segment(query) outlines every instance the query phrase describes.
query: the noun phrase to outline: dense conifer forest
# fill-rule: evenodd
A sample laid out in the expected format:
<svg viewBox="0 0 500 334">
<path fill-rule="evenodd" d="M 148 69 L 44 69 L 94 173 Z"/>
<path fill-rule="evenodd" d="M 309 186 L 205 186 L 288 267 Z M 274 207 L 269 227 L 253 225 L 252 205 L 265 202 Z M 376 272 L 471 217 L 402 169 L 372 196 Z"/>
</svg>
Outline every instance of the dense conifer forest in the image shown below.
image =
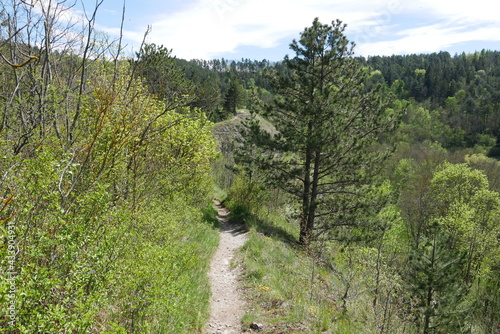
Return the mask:
<svg viewBox="0 0 500 334">
<path fill-rule="evenodd" d="M 42 12 L 23 2 L 7 1 L 0 6 L 0 272 L 0 333 L 202 333 L 209 314 L 210 285 L 206 273 L 218 241 L 217 218 L 210 199 L 217 197 L 233 212 L 229 218 L 249 228 L 249 241 L 241 248 L 236 260 L 242 267 L 241 283 L 248 304 L 241 331 L 258 322 L 270 333 L 500 333 L 500 63 L 500 51 L 484 50 L 470 54 L 441 53 L 365 58 L 357 56 L 339 20 L 326 25 L 316 20 L 290 43 L 291 55 L 278 62 L 263 60 L 185 60 L 174 57 L 167 46 L 144 43 L 133 56 L 125 56 L 121 39 L 113 41 L 95 29 L 95 15 L 88 13 L 84 22 L 70 24 L 61 18 L 66 9 L 64 0 Z"/>
<path fill-rule="evenodd" d="M 483 50 L 472 54 L 457 54 L 452 56 L 447 52 L 429 54 L 383 57 L 378 56 L 366 58 L 355 57 L 371 76 L 366 84 L 369 89 L 381 83 L 384 91 L 393 93 L 398 100 L 407 102 L 413 107 L 421 107 L 433 114 L 436 121 L 441 123 L 449 132 L 449 138 L 439 138 L 439 142 L 448 148 L 455 149 L 470 147 L 490 141 L 489 146 L 499 136 L 500 80 L 500 51 Z M 286 73 L 286 68 L 282 62 L 259 61 L 246 59 L 228 61 L 224 59 L 207 61 L 201 60 L 177 60 L 179 66 L 184 69 L 187 78 L 193 82 L 198 92 L 196 105 L 202 105 L 205 99 L 212 99 L 210 116 L 215 122 L 229 118 L 235 113 L 230 107 L 229 101 L 238 100 L 238 107 L 251 107 L 255 101 L 255 97 L 266 102 L 271 101 L 273 91 L 269 79 L 265 75 L 266 69 L 274 68 L 279 72 Z M 497 149 L 487 153 L 497 155 Z M 424 139 L 438 139 L 436 136 Z"/>
</svg>

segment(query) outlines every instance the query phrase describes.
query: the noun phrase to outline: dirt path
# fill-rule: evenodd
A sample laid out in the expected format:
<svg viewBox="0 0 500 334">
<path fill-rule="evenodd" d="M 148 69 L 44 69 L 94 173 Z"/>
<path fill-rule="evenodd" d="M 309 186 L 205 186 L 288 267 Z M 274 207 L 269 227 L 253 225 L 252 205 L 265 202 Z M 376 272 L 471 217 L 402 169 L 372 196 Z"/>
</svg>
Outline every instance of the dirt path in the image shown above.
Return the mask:
<svg viewBox="0 0 500 334">
<path fill-rule="evenodd" d="M 213 200 L 217 207 L 221 229 L 219 246 L 211 262 L 211 268 L 209 272 L 209 276 L 211 283 L 212 296 L 211 303 L 211 317 L 206 327 L 207 333 L 216 334 L 238 334 L 243 332 L 241 329 L 241 319 L 244 313 L 244 303 L 238 289 L 237 277 L 239 273 L 239 269 L 229 267 L 236 250 L 244 244 L 247 239 L 246 232 L 243 226 L 229 223 L 227 217 L 229 212 L 219 201 Z"/>
</svg>

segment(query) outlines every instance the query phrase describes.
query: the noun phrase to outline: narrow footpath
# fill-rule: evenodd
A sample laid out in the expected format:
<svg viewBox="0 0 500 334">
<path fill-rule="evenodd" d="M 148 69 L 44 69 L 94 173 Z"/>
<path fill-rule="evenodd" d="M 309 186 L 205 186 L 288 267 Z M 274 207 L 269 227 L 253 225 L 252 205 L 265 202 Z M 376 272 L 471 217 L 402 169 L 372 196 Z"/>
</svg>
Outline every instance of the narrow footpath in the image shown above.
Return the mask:
<svg viewBox="0 0 500 334">
<path fill-rule="evenodd" d="M 211 267 L 209 273 L 212 294 L 211 305 L 211 317 L 206 327 L 207 333 L 214 334 L 238 334 L 243 333 L 241 326 L 241 320 L 244 313 L 244 302 L 238 287 L 238 283 L 237 278 L 240 272 L 239 268 L 230 268 L 231 261 L 237 249 L 241 247 L 247 239 L 246 230 L 241 224 L 231 224 L 228 219 L 229 210 L 223 206 L 219 201 L 214 200 L 218 213 L 221 229 L 219 246 L 211 262 Z"/>
</svg>

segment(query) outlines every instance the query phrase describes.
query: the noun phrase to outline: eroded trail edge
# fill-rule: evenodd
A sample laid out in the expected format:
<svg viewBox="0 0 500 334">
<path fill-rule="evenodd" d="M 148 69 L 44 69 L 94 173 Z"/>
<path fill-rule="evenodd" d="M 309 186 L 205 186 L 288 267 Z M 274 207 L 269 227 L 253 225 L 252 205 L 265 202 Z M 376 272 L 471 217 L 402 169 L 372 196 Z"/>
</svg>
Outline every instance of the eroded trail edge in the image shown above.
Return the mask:
<svg viewBox="0 0 500 334">
<path fill-rule="evenodd" d="M 244 313 L 244 302 L 238 287 L 238 276 L 241 270 L 237 267 L 231 268 L 231 262 L 237 249 L 243 245 L 247 239 L 246 230 L 241 224 L 233 224 L 228 220 L 229 210 L 222 205 L 219 201 L 214 200 L 218 213 L 221 229 L 219 246 L 212 259 L 209 274 L 211 285 L 212 296 L 211 301 L 211 317 L 206 327 L 208 333 L 219 334 L 235 334 L 242 333 L 241 324 L 241 320 Z"/>
</svg>

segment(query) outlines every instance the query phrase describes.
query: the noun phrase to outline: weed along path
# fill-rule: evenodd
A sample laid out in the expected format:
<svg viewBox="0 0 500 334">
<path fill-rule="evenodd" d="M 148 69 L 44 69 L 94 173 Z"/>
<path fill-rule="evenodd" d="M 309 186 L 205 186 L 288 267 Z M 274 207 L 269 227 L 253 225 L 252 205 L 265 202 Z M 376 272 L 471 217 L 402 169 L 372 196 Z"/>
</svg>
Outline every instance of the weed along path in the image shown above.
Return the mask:
<svg viewBox="0 0 500 334">
<path fill-rule="evenodd" d="M 243 332 L 241 328 L 241 320 L 244 313 L 244 303 L 238 287 L 237 277 L 239 273 L 238 268 L 231 268 L 231 261 L 237 249 L 243 245 L 247 239 L 246 230 L 243 226 L 229 222 L 228 217 L 229 212 L 219 201 L 214 200 L 218 213 L 221 229 L 219 246 L 211 262 L 211 267 L 209 273 L 212 294 L 211 305 L 211 316 L 206 328 L 208 333 L 215 334 L 238 334 Z"/>
</svg>

